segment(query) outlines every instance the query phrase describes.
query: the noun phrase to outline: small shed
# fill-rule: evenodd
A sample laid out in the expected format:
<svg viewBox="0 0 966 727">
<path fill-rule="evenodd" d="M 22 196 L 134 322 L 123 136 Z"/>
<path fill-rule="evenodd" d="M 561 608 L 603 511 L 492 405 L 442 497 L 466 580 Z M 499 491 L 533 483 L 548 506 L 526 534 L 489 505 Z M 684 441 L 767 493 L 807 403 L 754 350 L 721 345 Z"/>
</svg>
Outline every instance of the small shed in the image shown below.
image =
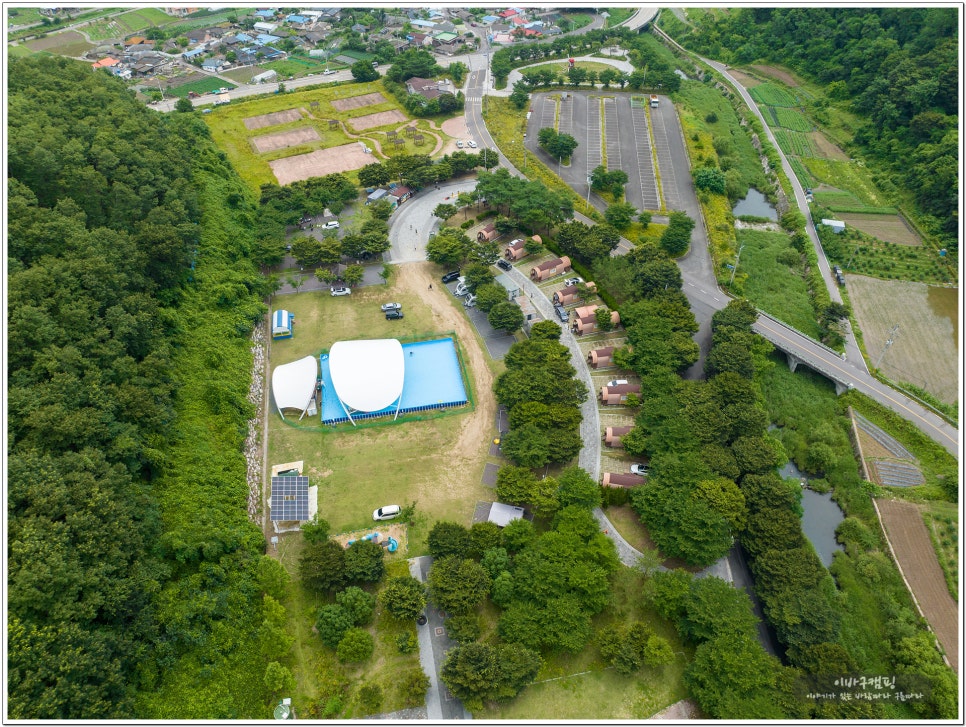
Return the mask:
<svg viewBox="0 0 966 727">
<path fill-rule="evenodd" d="M 368 195 L 366 203 L 367 205 L 382 199 L 386 198 L 388 194 L 388 190 L 382 188 L 378 188 Z"/>
<path fill-rule="evenodd" d="M 605 446 L 614 448 L 623 449 L 622 437 L 626 435 L 632 430 L 633 426 L 613 426 L 605 428 L 604 442 Z"/>
<path fill-rule="evenodd" d="M 262 73 L 256 75 L 252 77 L 251 82 L 254 83 L 262 83 L 266 82 L 273 81 L 277 78 L 277 72 L 274 70 L 269 70 Z"/>
<path fill-rule="evenodd" d="M 611 346 L 594 349 L 588 352 L 587 358 L 587 362 L 590 367 L 596 369 L 603 367 L 607 367 L 612 365 L 613 354 L 615 347 Z"/>
<path fill-rule="evenodd" d="M 295 317 L 292 313 L 286 310 L 280 309 L 274 312 L 272 319 L 272 336 L 273 340 L 279 340 L 293 337 Z"/>
<path fill-rule="evenodd" d="M 514 282 L 510 277 L 505 274 L 500 274 L 495 278 L 495 282 L 503 287 L 507 292 L 508 300 L 514 300 L 520 293 L 519 285 Z"/>
<path fill-rule="evenodd" d="M 531 279 L 540 282 L 556 275 L 565 273 L 571 271 L 571 261 L 569 257 L 565 257 L 553 259 L 531 268 L 530 275 Z"/>
<path fill-rule="evenodd" d="M 566 305 L 578 301 L 578 285 L 572 285 L 563 288 L 555 292 L 553 296 L 553 304 Z M 586 286 L 590 291 L 595 291 L 597 286 L 592 282 L 587 282 Z"/>
<path fill-rule="evenodd" d="M 524 318 L 524 327 L 528 333 L 533 324 L 541 319 L 532 301 L 524 296 L 519 296 L 512 300 L 521 308 Z"/>
<path fill-rule="evenodd" d="M 398 205 L 408 200 L 412 195 L 412 190 L 406 186 L 397 186 L 389 192 L 390 196 L 396 199 Z"/>
<path fill-rule="evenodd" d="M 842 221 L 831 219 L 822 219 L 821 224 L 825 225 L 830 227 L 835 234 L 839 234 L 845 231 L 846 223 Z"/>
<path fill-rule="evenodd" d="M 601 386 L 600 398 L 602 405 L 618 406 L 626 403 L 628 394 L 634 394 L 639 395 L 641 392 L 641 386 L 637 384 L 622 384 L 614 386 Z"/>
<path fill-rule="evenodd" d="M 641 476 L 627 473 L 616 473 L 604 472 L 602 479 L 602 485 L 606 487 L 625 488 L 636 487 L 645 483 L 645 478 Z"/>
<path fill-rule="evenodd" d="M 495 223 L 489 223 L 480 230 L 477 234 L 477 238 L 478 242 L 488 242 L 497 239 L 501 234 L 496 228 Z"/>
<path fill-rule="evenodd" d="M 514 261 L 521 259 L 528 254 L 525 249 L 525 240 L 522 238 L 517 238 L 510 242 L 505 249 L 504 256 L 507 260 Z"/>
<path fill-rule="evenodd" d="M 512 521 L 524 518 L 524 509 L 520 507 L 495 502 L 491 504 L 488 520 L 502 528 L 509 524 Z"/>
</svg>

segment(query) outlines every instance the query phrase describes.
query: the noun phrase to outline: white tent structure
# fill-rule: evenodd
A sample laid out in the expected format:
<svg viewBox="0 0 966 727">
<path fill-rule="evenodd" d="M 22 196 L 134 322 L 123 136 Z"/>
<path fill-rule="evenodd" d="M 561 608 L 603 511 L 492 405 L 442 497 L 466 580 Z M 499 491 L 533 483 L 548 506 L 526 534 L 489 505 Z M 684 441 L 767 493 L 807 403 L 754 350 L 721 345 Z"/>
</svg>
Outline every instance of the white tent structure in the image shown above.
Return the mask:
<svg viewBox="0 0 966 727">
<path fill-rule="evenodd" d="M 353 411 L 366 413 L 384 410 L 395 404 L 397 417 L 402 395 L 405 372 L 404 352 L 399 341 L 395 339 L 341 341 L 334 343 L 329 353 L 329 370 L 335 393 L 344 411 L 351 421 Z"/>
<path fill-rule="evenodd" d="M 315 356 L 310 355 L 291 363 L 278 366 L 274 369 L 272 376 L 272 392 L 277 407 L 282 418 L 286 409 L 294 409 L 301 412 L 300 418 L 306 414 L 311 415 L 315 413 L 315 395 L 318 376 L 318 362 Z"/>
</svg>

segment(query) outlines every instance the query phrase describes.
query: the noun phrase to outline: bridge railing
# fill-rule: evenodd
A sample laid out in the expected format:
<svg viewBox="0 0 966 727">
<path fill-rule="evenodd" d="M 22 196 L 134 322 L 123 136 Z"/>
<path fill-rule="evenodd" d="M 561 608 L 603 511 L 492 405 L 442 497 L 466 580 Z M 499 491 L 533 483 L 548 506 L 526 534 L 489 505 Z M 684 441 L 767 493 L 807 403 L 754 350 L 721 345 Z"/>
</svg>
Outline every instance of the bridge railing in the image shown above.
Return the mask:
<svg viewBox="0 0 966 727">
<path fill-rule="evenodd" d="M 807 339 L 808 341 L 821 348 L 840 359 L 844 359 L 845 355 L 843 352 L 837 351 L 826 345 L 816 340 L 807 334 L 761 310 L 756 308 L 760 316 L 766 318 L 776 324 L 792 331 Z"/>
</svg>

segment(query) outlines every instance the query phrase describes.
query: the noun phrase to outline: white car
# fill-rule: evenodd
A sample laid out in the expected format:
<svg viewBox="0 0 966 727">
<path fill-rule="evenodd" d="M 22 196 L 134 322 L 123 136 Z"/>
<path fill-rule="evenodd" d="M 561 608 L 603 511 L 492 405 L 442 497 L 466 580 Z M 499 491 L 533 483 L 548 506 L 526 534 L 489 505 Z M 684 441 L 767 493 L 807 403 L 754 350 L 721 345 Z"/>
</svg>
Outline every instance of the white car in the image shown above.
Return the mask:
<svg viewBox="0 0 966 727">
<path fill-rule="evenodd" d="M 330 289 L 331 291 L 331 296 L 343 296 L 351 294 L 351 289 L 345 286 L 334 286 Z"/>
<path fill-rule="evenodd" d="M 382 304 L 381 309 L 384 312 L 395 310 L 401 310 L 401 304 L 397 303 L 385 303 L 387 304 Z"/>
<path fill-rule="evenodd" d="M 579 277 L 572 277 L 564 280 L 564 287 L 574 286 L 579 284 L 583 282 L 583 279 Z"/>
<path fill-rule="evenodd" d="M 396 505 L 389 505 L 376 509 L 373 513 L 373 521 L 379 521 L 392 519 L 400 514 L 401 510 L 400 506 Z"/>
<path fill-rule="evenodd" d="M 630 469 L 632 474 L 643 476 L 647 476 L 649 472 L 648 466 L 644 464 L 632 464 Z"/>
<path fill-rule="evenodd" d="M 337 229 L 341 226 L 338 220 L 333 220 L 327 222 L 322 225 L 322 229 Z"/>
<path fill-rule="evenodd" d="M 625 385 L 629 384 L 628 380 L 622 379 L 612 380 L 607 382 L 606 386 L 610 387 L 614 386 Z"/>
<path fill-rule="evenodd" d="M 457 140 L 456 143 L 457 148 L 458 148 L 462 149 L 464 146 L 464 142 L 461 140 Z"/>
<path fill-rule="evenodd" d="M 476 142 L 472 140 L 469 140 L 466 142 L 468 147 L 473 148 L 477 148 L 477 146 Z"/>
<path fill-rule="evenodd" d="M 337 73 L 337 71 L 332 69 L 327 69 L 322 72 L 323 75 L 331 75 Z"/>
</svg>

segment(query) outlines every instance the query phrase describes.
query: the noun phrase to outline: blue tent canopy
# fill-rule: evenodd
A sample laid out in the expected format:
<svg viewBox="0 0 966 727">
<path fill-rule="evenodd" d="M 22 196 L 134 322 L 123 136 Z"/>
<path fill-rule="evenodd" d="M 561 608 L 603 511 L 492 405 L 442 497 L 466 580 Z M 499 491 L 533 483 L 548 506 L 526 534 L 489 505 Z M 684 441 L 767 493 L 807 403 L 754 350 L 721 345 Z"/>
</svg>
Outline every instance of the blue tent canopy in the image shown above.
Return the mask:
<svg viewBox="0 0 966 727">
<path fill-rule="evenodd" d="M 294 316 L 291 312 L 282 309 L 274 311 L 272 322 L 272 335 L 273 339 L 278 339 L 289 338 L 293 336 Z"/>
</svg>

